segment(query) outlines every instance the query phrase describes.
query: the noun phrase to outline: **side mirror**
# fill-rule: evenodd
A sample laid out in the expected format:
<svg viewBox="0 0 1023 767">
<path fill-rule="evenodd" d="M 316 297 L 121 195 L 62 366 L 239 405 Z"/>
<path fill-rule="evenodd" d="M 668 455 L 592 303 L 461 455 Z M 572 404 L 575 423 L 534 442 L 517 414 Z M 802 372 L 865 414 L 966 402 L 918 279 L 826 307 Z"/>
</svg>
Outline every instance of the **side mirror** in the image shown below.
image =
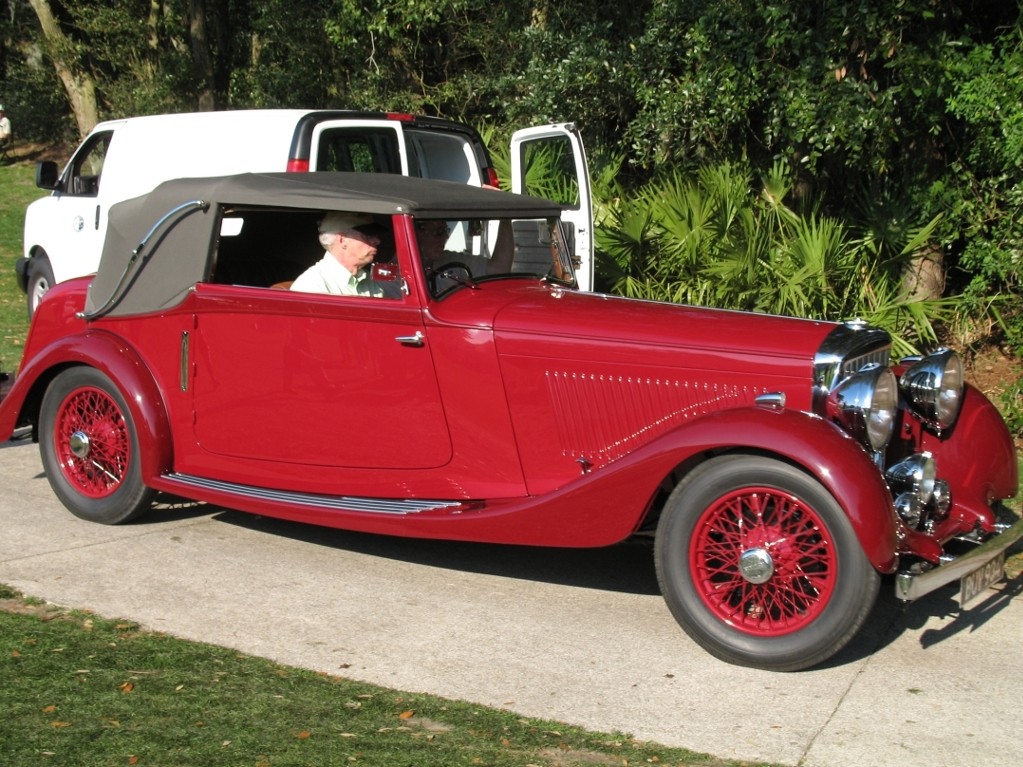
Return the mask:
<svg viewBox="0 0 1023 767">
<path fill-rule="evenodd" d="M 398 282 L 402 279 L 400 270 L 397 264 L 393 263 L 373 263 L 371 267 L 370 276 L 374 281 L 383 282 Z"/>
<path fill-rule="evenodd" d="M 37 163 L 35 179 L 35 183 L 38 188 L 52 190 L 57 189 L 59 182 L 59 175 L 56 163 L 52 161 L 42 161 Z"/>
</svg>

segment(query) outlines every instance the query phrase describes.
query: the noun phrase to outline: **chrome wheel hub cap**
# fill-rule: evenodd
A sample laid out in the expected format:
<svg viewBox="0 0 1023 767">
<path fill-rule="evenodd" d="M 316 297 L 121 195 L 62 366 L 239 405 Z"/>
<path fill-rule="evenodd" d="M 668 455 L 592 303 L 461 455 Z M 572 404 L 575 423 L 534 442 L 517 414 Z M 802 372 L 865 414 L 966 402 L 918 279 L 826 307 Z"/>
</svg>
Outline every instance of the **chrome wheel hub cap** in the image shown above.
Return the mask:
<svg viewBox="0 0 1023 767">
<path fill-rule="evenodd" d="M 72 453 L 78 458 L 83 459 L 87 457 L 90 451 L 90 442 L 87 434 L 80 430 L 74 432 L 69 439 L 69 447 Z"/>
<path fill-rule="evenodd" d="M 774 565 L 773 560 L 767 550 L 763 548 L 752 548 L 743 552 L 739 560 L 739 568 L 743 578 L 753 584 L 762 584 L 768 581 L 774 573 Z"/>
</svg>

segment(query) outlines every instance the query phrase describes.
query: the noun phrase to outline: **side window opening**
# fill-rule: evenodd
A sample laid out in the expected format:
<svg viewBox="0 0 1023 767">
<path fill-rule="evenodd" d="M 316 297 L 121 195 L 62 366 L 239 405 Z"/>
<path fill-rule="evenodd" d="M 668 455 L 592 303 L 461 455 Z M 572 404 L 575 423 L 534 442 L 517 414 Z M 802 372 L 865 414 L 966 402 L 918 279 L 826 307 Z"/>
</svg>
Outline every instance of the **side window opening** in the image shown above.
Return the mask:
<svg viewBox="0 0 1023 767">
<path fill-rule="evenodd" d="M 406 130 L 410 158 L 415 158 L 415 172 L 411 174 L 426 178 L 451 181 L 462 183 L 481 183 L 475 172 L 477 165 L 473 148 L 468 140 L 456 134 L 448 134 L 435 131 L 415 130 Z"/>
<path fill-rule="evenodd" d="M 74 159 L 68 175 L 66 193 L 78 196 L 96 196 L 99 190 L 100 180 L 108 149 L 113 136 L 112 132 L 97 135 Z"/>
<path fill-rule="evenodd" d="M 315 211 L 232 210 L 225 213 L 209 279 L 211 283 L 261 287 L 268 287 L 293 279 L 322 256 L 323 252 L 318 241 L 317 222 L 322 214 Z"/>
<path fill-rule="evenodd" d="M 567 136 L 554 139 L 547 138 L 523 143 L 521 147 L 524 176 L 524 194 L 551 200 L 574 209 L 579 209 L 581 203 L 571 143 Z"/>
<path fill-rule="evenodd" d="M 224 213 L 208 283 L 257 287 L 284 287 L 324 256 L 324 249 L 319 240 L 318 225 L 325 211 L 313 210 L 286 210 L 233 209 Z M 394 233 L 388 230 L 381 238 L 376 261 L 380 263 L 391 262 L 395 257 Z"/>
<path fill-rule="evenodd" d="M 326 171 L 384 173 L 401 174 L 401 164 L 397 132 L 389 128 L 353 127 L 325 129 L 320 135 L 317 153 L 316 171 Z"/>
</svg>

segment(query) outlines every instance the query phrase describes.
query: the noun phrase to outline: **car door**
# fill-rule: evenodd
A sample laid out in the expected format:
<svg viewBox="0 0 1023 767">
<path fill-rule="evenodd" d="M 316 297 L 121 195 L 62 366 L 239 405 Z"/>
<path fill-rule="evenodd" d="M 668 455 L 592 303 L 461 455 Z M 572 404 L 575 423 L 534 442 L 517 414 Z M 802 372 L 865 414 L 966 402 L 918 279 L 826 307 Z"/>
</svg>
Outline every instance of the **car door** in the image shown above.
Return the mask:
<svg viewBox="0 0 1023 767">
<path fill-rule="evenodd" d="M 49 257 L 55 282 L 60 282 L 75 276 L 86 274 L 95 269 L 106 228 L 106 201 L 101 192 L 101 179 L 106 158 L 114 137 L 114 130 L 94 133 L 71 159 L 54 194 L 44 200 L 50 210 L 34 210 L 34 218 L 47 222 L 46 231 L 36 235 L 39 244 Z"/>
<path fill-rule="evenodd" d="M 197 287 L 192 382 L 195 438 L 204 451 L 258 463 L 272 462 L 364 469 L 424 469 L 446 465 L 451 457 L 451 444 L 433 363 L 420 312 L 407 295 L 402 299 L 335 296 L 201 283 Z"/>
<path fill-rule="evenodd" d="M 566 206 L 562 217 L 574 239 L 573 252 L 577 261 L 576 274 L 580 289 L 592 290 L 594 274 L 593 253 L 593 211 L 588 166 L 580 134 L 574 123 L 562 123 L 524 129 L 513 133 L 511 145 L 512 192 L 548 199 Z"/>
</svg>

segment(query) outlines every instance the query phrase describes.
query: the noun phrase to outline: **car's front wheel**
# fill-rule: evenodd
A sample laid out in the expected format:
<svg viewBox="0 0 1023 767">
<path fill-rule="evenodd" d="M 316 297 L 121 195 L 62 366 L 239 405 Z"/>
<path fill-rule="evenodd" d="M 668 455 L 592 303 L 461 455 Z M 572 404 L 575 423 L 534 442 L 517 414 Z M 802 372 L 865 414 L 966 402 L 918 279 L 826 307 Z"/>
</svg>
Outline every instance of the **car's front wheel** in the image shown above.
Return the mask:
<svg viewBox="0 0 1023 767">
<path fill-rule="evenodd" d="M 670 495 L 659 522 L 655 548 L 656 568 L 664 599 L 683 629 L 712 655 L 732 663 L 777 671 L 793 671 L 816 665 L 840 650 L 859 630 L 876 600 L 880 578 L 865 556 L 845 513 L 824 487 L 812 477 L 790 464 L 761 456 L 735 455 L 714 458 L 695 469 Z"/>
<path fill-rule="evenodd" d="M 115 524 L 131 520 L 151 506 L 154 492 L 142 482 L 137 433 L 124 399 L 114 384 L 101 371 L 86 367 L 73 367 L 59 374 L 48 387 L 43 399 L 40 417 L 40 448 L 44 470 L 55 494 L 72 513 L 83 519 L 104 524 Z"/>
</svg>

